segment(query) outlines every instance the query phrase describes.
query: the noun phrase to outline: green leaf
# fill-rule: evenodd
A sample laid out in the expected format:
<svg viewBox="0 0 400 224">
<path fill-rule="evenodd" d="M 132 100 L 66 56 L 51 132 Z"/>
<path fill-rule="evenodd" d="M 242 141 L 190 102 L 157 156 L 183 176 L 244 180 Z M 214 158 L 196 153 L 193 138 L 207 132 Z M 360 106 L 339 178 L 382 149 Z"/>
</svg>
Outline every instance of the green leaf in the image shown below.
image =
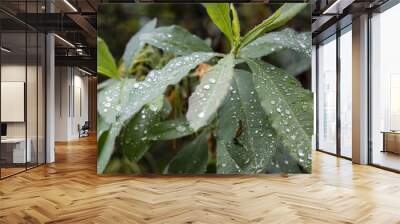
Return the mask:
<svg viewBox="0 0 400 224">
<path fill-rule="evenodd" d="M 98 145 L 99 151 L 98 150 L 97 169 L 98 173 L 103 173 L 114 151 L 115 143 L 120 133 L 123 128 L 125 123 L 119 119 L 116 119 L 116 121 L 111 123 L 110 131 L 106 131 L 107 135 L 101 142 L 103 143 Z M 158 103 L 159 99 L 148 105 L 148 109 L 152 111 L 153 113 L 157 113 L 161 110 L 162 104 Z M 131 79 L 129 80 L 124 80 L 130 83 L 136 83 Z M 122 145 L 124 149 L 125 141 Z M 139 115 L 141 119 L 143 115 Z M 132 124 L 128 124 L 129 128 Z M 100 136 L 103 138 L 104 134 Z M 132 129 L 128 129 L 128 133 L 129 131 Z M 142 129 L 143 132 L 146 129 Z M 130 137 L 135 137 L 134 135 Z M 127 133 L 127 130 L 124 131 Z M 139 152 L 136 154 L 140 154 Z M 132 128 L 135 129 L 135 127 Z M 139 139 L 142 140 L 142 138 Z M 125 136 L 126 138 L 126 133 Z M 100 144 L 100 139 L 99 142 Z"/>
<path fill-rule="evenodd" d="M 268 58 L 268 62 L 284 70 L 288 73 L 294 75 L 292 76 L 296 76 L 303 73 L 303 72 L 308 71 L 311 67 L 310 58 L 305 56 L 304 54 L 294 52 L 291 50 L 283 50 L 279 52 Z"/>
<path fill-rule="evenodd" d="M 168 118 L 171 113 L 173 109 L 171 104 L 166 97 L 165 99 L 164 97 L 163 104 L 163 108 L 161 110 L 160 115 L 161 113 L 161 118 L 164 120 Z"/>
<path fill-rule="evenodd" d="M 145 34 L 141 35 L 140 39 L 141 41 L 154 46 L 167 52 L 172 53 L 176 55 L 186 55 L 195 52 L 210 52 L 213 50 L 203 40 L 192 34 L 182 27 L 173 25 L 168 27 L 160 27 L 152 31 Z"/>
<path fill-rule="evenodd" d="M 267 19 L 263 21 L 263 22 L 259 24 L 247 33 L 244 36 L 239 44 L 238 50 L 246 46 L 253 41 L 266 32 L 268 26 L 270 26 L 273 22 L 275 20 L 279 17 L 280 13 L 279 9 L 277 12 L 276 12 L 271 16 Z"/>
<path fill-rule="evenodd" d="M 286 3 L 277 10 L 281 13 L 279 13 L 279 17 L 270 24 L 265 31 L 266 32 L 268 32 L 275 29 L 280 27 L 285 24 L 289 21 L 299 13 L 306 7 L 307 7 L 309 3 Z"/>
<path fill-rule="evenodd" d="M 121 167 L 121 162 L 119 158 L 117 159 L 111 159 L 110 161 L 107 165 L 103 173 L 108 174 L 116 174 L 122 172 L 120 171 Z"/>
<path fill-rule="evenodd" d="M 233 76 L 234 70 L 234 59 L 233 55 L 229 54 L 219 61 L 217 65 L 213 66 L 204 76 L 201 80 L 200 84 L 196 88 L 195 92 L 190 96 L 189 101 L 189 108 L 186 117 L 189 122 L 191 127 L 196 131 L 200 128 L 206 125 L 210 119 L 214 116 L 224 99 L 228 92 L 229 87 Z"/>
<path fill-rule="evenodd" d="M 192 54 L 175 58 L 170 61 L 166 66 L 159 70 L 153 70 L 147 75 L 144 81 L 137 82 L 127 88 L 122 92 L 125 103 L 122 104 L 122 109 L 120 113 L 120 120 L 127 120 L 135 114 L 146 104 L 154 100 L 163 94 L 168 86 L 176 84 L 189 73 L 192 69 L 196 68 L 198 64 L 205 62 L 218 55 L 217 53 L 196 52 Z"/>
<path fill-rule="evenodd" d="M 105 80 L 97 84 L 97 91 L 101 90 L 110 85 L 112 85 L 112 83 L 116 83 L 120 81 L 121 80 L 113 79 L 109 79 Z"/>
<path fill-rule="evenodd" d="M 119 137 L 120 141 L 120 148 L 130 161 L 138 162 L 144 155 L 151 146 L 150 137 L 148 131 L 152 126 L 160 121 L 160 116 L 159 112 L 163 105 L 150 104 L 152 105 L 147 105 L 128 122 L 125 126 L 121 132 Z M 152 107 L 157 107 L 156 109 Z"/>
<path fill-rule="evenodd" d="M 229 3 L 206 3 L 202 4 L 204 5 L 208 14 L 214 23 L 225 35 L 232 45 L 233 45 L 233 34 L 230 15 Z"/>
<path fill-rule="evenodd" d="M 260 98 L 262 106 L 267 113 L 271 118 L 273 126 L 283 143 L 285 149 L 289 151 L 291 156 L 299 162 L 307 171 L 311 171 L 311 138 L 313 131 L 313 98 L 311 92 L 303 88 L 299 82 L 292 76 L 288 74 L 284 71 L 262 61 L 253 59 L 247 59 L 247 62 L 253 73 L 254 83 L 257 83 L 256 89 Z"/>
<path fill-rule="evenodd" d="M 186 56 L 179 57 L 172 60 L 161 70 L 154 70 L 147 75 L 144 81 L 138 82 L 133 79 L 125 79 L 120 82 L 114 83 L 100 91 L 98 94 L 98 111 L 107 123 L 112 124 L 110 131 L 103 147 L 99 152 L 98 163 L 98 174 L 103 172 L 113 152 L 115 140 L 119 133 L 124 123 L 130 119 L 134 115 L 146 104 L 151 103 L 163 94 L 168 86 L 177 83 L 199 64 L 206 61 L 220 54 L 199 52 Z M 156 110 L 158 107 L 150 107 L 150 109 Z"/>
<path fill-rule="evenodd" d="M 306 7 L 308 3 L 286 3 L 275 12 L 275 13 L 251 30 L 244 36 L 242 41 L 240 44 L 240 49 L 246 46 L 263 34 L 267 32 L 271 31 L 283 25 L 290 20 Z"/>
<path fill-rule="evenodd" d="M 113 78 L 119 78 L 119 75 L 117 67 L 115 61 L 106 44 L 100 37 L 97 37 L 97 72 L 108 77 Z"/>
<path fill-rule="evenodd" d="M 118 114 L 121 109 L 120 94 L 125 82 L 131 82 L 135 83 L 136 82 L 133 78 L 129 80 L 124 80 L 116 82 L 110 83 L 106 86 L 100 91 L 98 91 L 98 103 L 97 108 L 101 118 L 102 118 L 103 122 L 110 124 L 116 122 L 116 118 Z"/>
<path fill-rule="evenodd" d="M 139 53 L 145 44 L 140 38 L 143 34 L 153 31 L 156 27 L 157 21 L 155 18 L 144 25 L 136 34 L 132 36 L 126 46 L 125 51 L 123 55 L 123 59 L 125 68 L 125 72 L 128 73 L 130 70 L 133 64 L 135 58 Z"/>
<path fill-rule="evenodd" d="M 194 133 L 193 129 L 190 128 L 189 124 L 185 118 L 177 118 L 179 119 L 170 120 L 155 124 L 149 129 L 148 133 L 149 139 L 154 140 L 171 140 L 176 139 L 193 134 Z"/>
<path fill-rule="evenodd" d="M 169 164 L 168 169 L 168 173 L 173 174 L 198 174 L 205 173 L 206 171 L 208 160 L 208 143 L 207 145 L 208 137 L 208 133 L 204 133 L 191 142 L 185 145 L 177 154 Z"/>
<path fill-rule="evenodd" d="M 108 133 L 108 134 L 104 140 L 104 144 L 99 145 L 98 148 L 97 169 L 97 173 L 101 175 L 104 171 L 114 151 L 114 147 L 115 141 L 120 132 L 120 131 L 122 127 L 122 123 L 113 123 Z"/>
<path fill-rule="evenodd" d="M 97 140 L 99 140 L 99 139 L 102 135 L 102 134 L 108 130 L 109 130 L 111 125 L 104 121 L 104 120 L 101 116 L 97 116 Z"/>
<path fill-rule="evenodd" d="M 237 12 L 233 3 L 230 4 L 230 5 L 232 13 L 233 18 L 232 21 L 232 25 L 233 37 L 235 45 L 239 43 L 240 39 L 240 25 L 239 18 Z"/>
<path fill-rule="evenodd" d="M 232 83 L 232 87 L 223 105 L 218 113 L 217 146 L 217 173 L 263 173 L 267 172 L 266 167 L 271 161 L 276 150 L 276 145 L 278 141 L 266 114 L 262 107 L 249 72 L 241 70 L 235 70 L 234 80 Z"/>
<path fill-rule="evenodd" d="M 303 169 L 303 167 L 299 165 L 298 161 L 292 157 L 288 151 L 280 144 L 279 143 L 278 148 L 278 149 L 273 157 L 272 161 L 267 167 L 267 173 L 283 173 L 281 172 L 288 173 L 306 173 L 307 171 Z"/>
<path fill-rule="evenodd" d="M 228 174 L 241 173 L 242 171 L 235 161 L 233 160 L 231 155 L 228 151 L 227 148 L 228 148 L 227 144 L 223 141 L 218 139 L 216 148 L 217 166 L 217 173 L 220 174 Z M 232 132 L 230 137 L 233 138 L 232 135 L 235 135 Z M 238 147 L 234 147 L 239 150 L 241 149 Z M 250 156 L 253 157 L 253 155 Z M 228 146 L 231 147 L 233 146 Z"/>
<path fill-rule="evenodd" d="M 311 58 L 311 33 L 308 32 L 304 33 L 299 33 L 289 28 L 287 28 L 281 31 L 268 33 L 260 37 L 245 47 L 240 50 L 240 56 L 244 57 L 253 58 L 257 58 L 268 55 L 280 50 L 285 49 L 290 49 L 304 55 L 309 59 Z"/>
<path fill-rule="evenodd" d="M 98 155 L 100 155 L 101 151 L 102 150 L 106 140 L 108 137 L 109 130 L 107 130 L 105 131 L 99 135 L 100 134 L 96 134 L 98 135 L 97 140 L 97 145 L 99 152 L 98 150 Z"/>
<path fill-rule="evenodd" d="M 206 61 L 219 54 L 213 53 L 208 53 L 201 52 L 172 59 L 165 67 L 159 70 L 153 70 L 146 76 L 145 80 L 139 82 L 132 79 L 126 79 L 120 82 L 108 86 L 98 93 L 98 111 L 107 123 L 112 123 L 117 121 L 117 117 L 119 117 L 119 121 L 123 122 L 128 120 L 141 109 L 144 105 L 153 101 L 164 93 L 167 87 L 177 83 L 199 64 Z"/>
<path fill-rule="evenodd" d="M 148 154 L 154 155 L 153 156 L 154 161 L 155 159 L 156 169 L 153 171 L 158 174 L 166 174 L 167 172 L 167 167 L 170 162 L 174 157 L 176 154 L 177 149 L 175 149 L 171 146 L 173 146 L 173 142 L 169 141 L 153 141 L 151 148 L 148 150 Z"/>
</svg>

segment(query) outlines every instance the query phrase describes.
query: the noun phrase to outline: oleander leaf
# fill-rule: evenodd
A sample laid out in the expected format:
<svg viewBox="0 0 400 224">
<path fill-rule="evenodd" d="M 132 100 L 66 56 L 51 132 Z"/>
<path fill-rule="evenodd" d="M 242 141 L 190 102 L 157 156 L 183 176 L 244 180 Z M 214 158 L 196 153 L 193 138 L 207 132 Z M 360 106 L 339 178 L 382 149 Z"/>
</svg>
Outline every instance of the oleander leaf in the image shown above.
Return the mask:
<svg viewBox="0 0 400 224">
<path fill-rule="evenodd" d="M 99 37 L 97 37 L 97 72 L 108 77 L 118 79 L 119 75 L 117 67 L 114 58 L 109 50 L 108 46 L 107 45 L 104 40 Z"/>
<path fill-rule="evenodd" d="M 133 78 L 129 80 L 124 80 L 116 82 L 109 83 L 109 85 L 105 86 L 102 90 L 98 91 L 98 104 L 97 106 L 98 112 L 103 121 L 104 122 L 110 124 L 116 122 L 116 118 L 118 113 L 121 108 L 121 104 L 120 99 L 121 90 L 124 86 L 126 82 L 134 84 L 136 82 Z"/>
<path fill-rule="evenodd" d="M 240 48 L 243 48 L 262 35 L 267 32 L 269 32 L 285 24 L 295 16 L 307 6 L 307 3 L 286 3 L 277 10 L 277 11 L 268 18 L 248 32 L 243 38 L 240 44 Z"/>
<path fill-rule="evenodd" d="M 104 171 L 114 151 L 114 149 L 115 141 L 121 130 L 123 125 L 119 122 L 117 122 L 112 124 L 110 129 L 108 132 L 107 136 L 105 136 L 104 143 L 99 145 L 98 148 L 97 169 L 97 173 L 101 175 Z"/>
<path fill-rule="evenodd" d="M 244 35 L 239 44 L 239 49 L 243 48 L 263 34 L 265 33 L 265 31 L 273 22 L 275 20 L 279 17 L 280 13 L 278 10 L 277 12 L 276 12 L 268 18 L 263 21 L 263 22 L 259 24 L 247 33 Z"/>
<path fill-rule="evenodd" d="M 267 28 L 264 32 L 268 32 L 275 29 L 280 27 L 285 24 L 289 21 L 308 6 L 309 3 L 286 3 L 278 9 L 274 14 L 279 14 L 279 15 L 276 20 L 273 21 Z"/>
<path fill-rule="evenodd" d="M 240 23 L 239 18 L 237 12 L 233 3 L 231 3 L 230 6 L 232 13 L 232 30 L 234 43 L 235 45 L 239 43 L 240 39 Z"/>
<path fill-rule="evenodd" d="M 208 145 L 207 143 L 208 139 L 208 133 L 203 133 L 195 139 L 189 143 L 183 146 L 181 150 L 180 150 L 168 165 L 168 174 L 201 174 L 206 172 L 208 161 Z"/>
<path fill-rule="evenodd" d="M 113 79 L 109 79 L 102 81 L 103 82 L 97 84 L 97 91 L 99 91 L 114 83 L 116 83 L 120 81 L 121 80 Z"/>
<path fill-rule="evenodd" d="M 295 76 L 299 75 L 311 69 L 311 58 L 308 57 L 303 54 L 295 52 L 291 50 L 287 49 L 283 50 L 273 54 L 273 56 L 268 58 L 268 62 L 286 71 L 286 72 Z"/>
<path fill-rule="evenodd" d="M 190 96 L 189 101 L 189 108 L 186 117 L 189 122 L 192 129 L 196 131 L 200 128 L 206 125 L 212 118 L 215 114 L 222 103 L 224 99 L 228 92 L 229 87 L 233 76 L 234 70 L 234 59 L 233 55 L 229 54 L 219 61 L 217 65 L 213 66 L 203 77 L 200 83 L 196 88 L 194 93 Z"/>
<path fill-rule="evenodd" d="M 294 54 L 296 55 L 292 55 L 293 60 L 296 60 L 297 58 L 297 61 L 290 64 L 282 67 L 287 73 L 292 74 L 295 76 L 297 76 L 311 69 L 311 66 L 310 59 L 300 56 L 302 55 Z"/>
<path fill-rule="evenodd" d="M 233 34 L 231 20 L 229 3 L 205 3 L 202 5 L 204 5 L 209 16 L 213 22 L 225 35 L 232 45 L 233 41 Z"/>
<path fill-rule="evenodd" d="M 128 102 L 121 111 L 121 119 L 124 120 L 128 119 L 140 110 L 142 106 L 154 100 L 165 92 L 166 88 L 170 85 L 175 85 L 193 69 L 197 67 L 198 64 L 205 62 L 218 55 L 220 55 L 216 53 L 196 52 L 189 55 L 179 57 L 175 58 L 168 62 L 168 64 L 161 69 L 151 71 L 146 77 L 144 81 L 138 82 L 136 84 L 133 91 L 123 91 L 127 94 L 123 98 L 128 100 Z"/>
<path fill-rule="evenodd" d="M 142 110 L 133 117 L 124 127 L 121 132 L 119 137 L 120 141 L 120 148 L 130 161 L 138 162 L 144 155 L 150 147 L 151 145 L 150 135 L 149 135 L 148 131 L 152 126 L 160 121 L 160 112 L 163 104 L 151 104 L 149 105 L 145 105 Z"/>
<path fill-rule="evenodd" d="M 126 126 L 125 120 L 115 119 L 115 121 L 111 122 L 111 126 L 107 133 L 107 134 L 98 146 L 99 149 L 97 163 L 97 171 L 99 174 L 103 173 L 114 151 L 115 145 L 117 138 L 120 134 L 121 130 L 127 127 Z M 153 114 L 158 114 L 161 109 L 162 105 L 162 98 L 158 99 L 148 104 L 148 108 Z M 126 137 L 125 142 L 123 142 L 122 147 L 125 148 L 131 146 L 137 146 L 139 149 L 139 143 L 128 142 L 131 140 L 125 136 L 122 137 Z M 125 133 L 135 130 L 135 126 L 133 126 L 133 130 L 130 127 L 134 124 L 139 121 L 132 119 L 134 122 L 127 125 L 128 129 L 124 130 Z M 128 79 L 124 86 L 128 86 L 136 82 L 132 79 Z M 140 155 L 136 157 L 142 156 L 141 151 L 145 151 L 143 153 L 148 149 L 144 148 L 134 154 L 135 155 Z M 143 136 L 139 139 L 134 139 L 137 141 L 141 140 L 140 144 L 145 146 L 143 143 Z M 142 113 L 139 118 L 143 118 L 143 114 Z M 105 133 L 100 136 L 102 139 Z M 135 156 L 130 156 L 130 158 L 135 158 Z M 138 135 L 139 132 L 136 132 L 135 135 Z M 141 131 L 145 131 L 145 129 L 141 129 Z M 148 119 L 144 120 L 147 121 Z"/>
<path fill-rule="evenodd" d="M 299 82 L 291 75 L 282 70 L 262 61 L 253 59 L 247 59 L 247 62 L 253 73 L 253 77 L 254 83 L 257 83 L 256 89 L 260 98 L 262 106 L 270 117 L 274 128 L 281 140 L 285 149 L 289 151 L 291 156 L 296 160 L 309 172 L 311 171 L 311 138 L 313 131 L 313 98 L 311 92 L 303 88 Z"/>
<path fill-rule="evenodd" d="M 217 146 L 217 173 L 267 173 L 266 169 L 276 151 L 276 145 L 278 141 L 275 133 L 265 112 L 262 107 L 251 77 L 251 73 L 241 70 L 235 70 L 235 74 L 233 80 L 229 93 L 223 105 L 218 113 Z"/>
<path fill-rule="evenodd" d="M 217 167 L 217 174 L 230 174 L 239 173 L 243 172 L 237 164 L 232 158 L 231 154 L 228 152 L 227 148 L 228 148 L 227 144 L 223 141 L 218 139 L 216 147 Z M 234 147 L 233 150 L 235 149 L 239 149 L 238 147 Z M 228 146 L 232 148 L 232 145 Z M 232 137 L 232 136 L 233 135 L 229 136 Z"/>
<path fill-rule="evenodd" d="M 99 91 L 98 92 L 98 114 L 101 116 L 98 116 L 98 147 L 97 172 L 100 174 L 104 172 L 111 157 L 114 151 L 115 142 L 123 126 L 122 122 L 117 121 L 116 117 L 118 112 L 117 108 L 119 108 L 121 103 L 120 100 L 120 95 L 121 89 L 123 85 L 126 81 L 131 81 L 135 82 L 135 80 L 124 80 L 116 82 L 110 82 Z"/>
<path fill-rule="evenodd" d="M 185 56 L 179 57 L 172 60 L 163 68 L 159 70 L 154 70 L 147 75 L 144 81 L 138 82 L 133 79 L 125 79 L 120 82 L 115 83 L 101 90 L 98 94 L 99 96 L 98 111 L 106 123 L 112 124 L 106 140 L 100 152 L 98 160 L 98 173 L 103 173 L 106 166 L 112 155 L 116 138 L 119 134 L 124 123 L 130 119 L 146 104 L 150 103 L 163 95 L 167 87 L 177 83 L 199 64 L 206 61 L 220 54 L 214 53 L 208 53 L 200 52 Z"/>
<path fill-rule="evenodd" d="M 171 104 L 168 99 L 164 98 L 163 102 L 163 106 L 160 113 L 162 120 L 166 120 L 169 116 L 171 113 L 173 109 Z"/>
<path fill-rule="evenodd" d="M 141 109 L 144 105 L 153 101 L 164 93 L 166 89 L 169 85 L 173 85 L 177 83 L 199 64 L 209 60 L 213 57 L 219 55 L 215 53 L 198 52 L 193 54 L 172 59 L 166 66 L 159 70 L 154 70 L 149 73 L 143 81 L 136 81 L 133 79 L 126 79 L 118 83 L 115 83 L 99 92 L 98 112 L 104 119 L 108 123 L 112 123 L 116 121 L 118 117 L 120 121 L 124 122 L 128 120 Z"/>
<path fill-rule="evenodd" d="M 148 133 L 149 139 L 154 140 L 171 140 L 176 139 L 193 134 L 194 132 L 185 118 L 178 118 L 173 120 L 163 121 L 164 122 L 154 124 L 149 130 Z"/>
<path fill-rule="evenodd" d="M 275 154 L 272 159 L 272 161 L 267 167 L 267 172 L 270 173 L 306 173 L 307 171 L 301 166 L 297 160 L 293 158 L 285 147 L 284 148 L 282 144 L 279 144 Z"/>
<path fill-rule="evenodd" d="M 99 140 L 103 133 L 110 129 L 111 125 L 104 121 L 104 120 L 101 116 L 97 116 L 97 140 Z"/>
<path fill-rule="evenodd" d="M 141 35 L 140 39 L 141 41 L 154 46 L 164 51 L 172 53 L 176 55 L 186 55 L 195 52 L 211 52 L 212 50 L 204 41 L 195 35 L 191 34 L 190 32 L 183 28 L 179 26 L 172 25 L 167 27 L 160 27 L 152 31 L 145 34 Z"/>
<path fill-rule="evenodd" d="M 158 20 L 154 19 L 147 23 L 136 33 L 132 36 L 126 46 L 125 51 L 122 58 L 123 58 L 125 68 L 125 72 L 128 73 L 130 70 L 133 64 L 135 58 L 139 53 L 145 44 L 145 42 L 141 41 L 141 36 L 145 34 L 154 30 L 156 26 Z"/>
<path fill-rule="evenodd" d="M 244 57 L 253 58 L 257 58 L 268 55 L 281 50 L 286 49 L 290 49 L 297 52 L 302 54 L 308 58 L 311 58 L 311 43 L 311 33 L 307 32 L 303 33 L 299 33 L 289 28 L 283 29 L 285 30 L 274 32 L 268 33 L 258 38 L 254 41 L 245 47 L 240 50 L 240 56 Z"/>
</svg>

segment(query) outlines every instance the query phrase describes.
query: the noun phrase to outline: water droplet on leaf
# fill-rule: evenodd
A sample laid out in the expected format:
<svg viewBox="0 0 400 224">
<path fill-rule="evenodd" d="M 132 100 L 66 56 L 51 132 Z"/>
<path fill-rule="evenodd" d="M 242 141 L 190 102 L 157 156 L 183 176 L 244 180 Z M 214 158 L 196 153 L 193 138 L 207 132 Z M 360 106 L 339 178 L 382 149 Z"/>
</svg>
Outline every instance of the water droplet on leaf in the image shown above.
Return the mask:
<svg viewBox="0 0 400 224">
<path fill-rule="evenodd" d="M 176 129 L 178 132 L 182 132 L 186 131 L 186 128 L 183 126 L 180 125 L 176 127 Z"/>
<path fill-rule="evenodd" d="M 204 118 L 205 114 L 206 113 L 202 112 L 198 114 L 199 119 L 200 118 Z"/>
</svg>

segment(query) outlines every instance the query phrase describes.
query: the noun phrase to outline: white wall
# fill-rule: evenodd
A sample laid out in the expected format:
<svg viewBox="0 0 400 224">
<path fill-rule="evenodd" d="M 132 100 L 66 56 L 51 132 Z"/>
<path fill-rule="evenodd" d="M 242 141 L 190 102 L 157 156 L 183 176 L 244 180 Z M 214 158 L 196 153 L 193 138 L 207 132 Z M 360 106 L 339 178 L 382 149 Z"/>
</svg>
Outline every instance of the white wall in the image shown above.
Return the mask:
<svg viewBox="0 0 400 224">
<path fill-rule="evenodd" d="M 56 76 L 55 107 L 55 124 L 56 128 L 55 139 L 57 141 L 70 141 L 79 138 L 78 125 L 83 125 L 88 119 L 88 78 L 81 72 L 78 69 L 69 67 L 56 67 Z"/>
<path fill-rule="evenodd" d="M 69 98 L 68 94 L 69 90 L 68 91 L 70 81 L 70 77 L 67 75 L 69 70 L 67 67 L 56 67 L 55 70 L 55 114 L 54 112 L 55 118 L 55 141 L 68 141 L 68 134 L 69 130 L 68 119 L 69 114 L 68 109 L 69 107 L 68 102 Z"/>
<path fill-rule="evenodd" d="M 26 68 L 24 63 L 24 65 L 14 64 L 3 64 L 1 67 L 1 81 L 12 81 L 25 82 Z M 25 123 L 23 122 L 10 122 L 12 123 L 7 123 L 7 136 L 10 137 L 25 137 Z M 7 108 L 1 108 L 1 110 L 7 110 Z"/>
<path fill-rule="evenodd" d="M 87 122 L 88 120 L 88 78 L 85 76 L 80 76 L 83 74 L 79 71 L 79 75 L 75 75 L 77 70 L 75 70 L 74 81 L 74 90 L 73 94 L 74 94 L 73 98 L 74 100 L 73 117 L 71 127 L 72 125 L 71 135 L 75 138 L 79 137 L 78 128 L 78 124 L 82 126 L 86 120 Z"/>
<path fill-rule="evenodd" d="M 32 74 L 33 70 L 36 75 L 36 67 L 31 66 L 27 66 L 18 64 L 3 64 L 1 67 L 1 81 L 6 82 L 26 82 L 25 78 L 26 74 L 26 70 L 27 68 L 28 74 Z M 7 137 L 25 137 L 25 130 L 26 122 L 7 122 Z M 36 97 L 36 89 L 27 89 L 34 91 L 32 92 L 28 91 L 27 95 L 28 99 L 27 98 L 27 103 L 33 102 Z M 36 114 L 28 113 L 28 122 L 35 121 L 36 124 Z M 32 83 L 32 80 L 29 80 L 29 84 L 33 84 L 36 85 L 36 81 Z M 32 128 L 34 124 L 28 124 L 28 128 Z M 1 108 L 1 110 L 6 110 L 9 108 Z M 28 130 L 28 138 L 30 132 Z M 36 129 L 36 125 L 35 125 L 34 130 Z M 35 105 L 36 109 L 36 102 Z"/>
<path fill-rule="evenodd" d="M 1 66 L 1 81 L 12 81 L 25 82 L 26 68 L 24 63 L 24 65 L 16 64 L 6 64 Z M 8 122 L 7 125 L 7 137 L 25 137 L 25 122 Z M 1 110 L 7 110 L 7 108 L 1 108 Z"/>
</svg>

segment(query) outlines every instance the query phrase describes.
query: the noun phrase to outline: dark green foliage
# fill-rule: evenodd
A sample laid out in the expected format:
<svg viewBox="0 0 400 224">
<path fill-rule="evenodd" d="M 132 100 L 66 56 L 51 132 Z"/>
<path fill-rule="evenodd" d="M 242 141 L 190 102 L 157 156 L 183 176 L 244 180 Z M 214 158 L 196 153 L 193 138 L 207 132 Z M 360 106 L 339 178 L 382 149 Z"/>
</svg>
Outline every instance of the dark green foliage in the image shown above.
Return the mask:
<svg viewBox="0 0 400 224">
<path fill-rule="evenodd" d="M 241 173 L 265 173 L 267 165 L 271 162 L 272 157 L 275 153 L 276 149 L 277 139 L 266 114 L 261 105 L 261 101 L 257 94 L 254 84 L 251 78 L 252 74 L 246 71 L 240 70 L 236 70 L 232 86 L 226 99 L 224 104 L 219 112 L 217 137 L 221 144 L 217 147 L 222 147 L 221 151 L 226 153 L 231 159 L 224 159 L 221 161 L 217 161 L 218 169 L 218 173 L 231 173 L 237 171 Z M 229 161 L 235 166 L 225 164 Z"/>
<path fill-rule="evenodd" d="M 230 44 L 231 52 L 224 54 L 212 52 L 210 45 L 180 26 L 156 27 L 156 20 L 150 21 L 129 40 L 119 70 L 105 43 L 99 38 L 100 50 L 97 56 L 101 58 L 98 71 L 112 79 L 98 85 L 98 140 L 99 144 L 98 173 L 159 173 L 163 174 L 244 173 L 311 172 L 311 140 L 313 120 L 312 94 L 303 88 L 289 71 L 297 72 L 308 68 L 293 63 L 281 69 L 259 59 L 265 56 L 271 57 L 288 49 L 302 55 L 304 64 L 309 64 L 311 55 L 311 37 L 309 33 L 298 33 L 291 29 L 270 32 L 282 26 L 305 8 L 307 4 L 285 4 L 269 17 L 242 36 L 239 17 L 233 4 L 223 3 L 204 4 L 209 17 L 227 38 Z"/>
<path fill-rule="evenodd" d="M 278 134 L 285 148 L 290 152 L 292 157 L 298 159 L 300 165 L 304 166 L 307 170 L 311 171 L 311 160 L 307 157 L 311 156 L 311 138 L 313 130 L 313 98 L 310 92 L 302 88 L 300 84 L 294 77 L 280 69 L 259 60 L 249 59 L 247 61 L 253 73 L 253 81 L 259 85 L 255 88 L 259 96 L 261 96 L 261 105 L 267 113 L 272 121 L 272 125 Z"/>
<path fill-rule="evenodd" d="M 204 41 L 189 32 L 181 27 L 173 25 L 168 27 L 160 27 L 152 31 L 147 33 L 140 36 L 140 40 L 145 43 L 149 44 L 163 50 L 163 51 L 172 53 L 176 55 L 185 55 L 189 54 L 193 52 L 211 52 L 212 50 Z"/>
<path fill-rule="evenodd" d="M 207 146 L 208 134 L 204 133 L 189 143 L 183 146 L 181 150 L 177 154 L 171 161 L 168 166 L 168 174 L 198 174 L 205 173 L 207 167 L 208 161 L 208 153 Z"/>
<path fill-rule="evenodd" d="M 123 58 L 126 73 L 127 72 L 129 72 L 134 62 L 135 57 L 137 56 L 145 44 L 145 42 L 140 39 L 141 36 L 145 34 L 154 30 L 157 22 L 156 18 L 142 27 L 136 34 L 132 36 L 127 45 L 124 53 Z"/>
<path fill-rule="evenodd" d="M 154 124 L 153 126 L 149 128 L 148 133 L 149 139 L 154 140 L 171 140 L 176 139 L 190 135 L 194 133 L 194 131 L 190 126 L 186 119 L 187 118 L 179 118 L 177 119 L 164 121 L 164 122 Z"/>
</svg>

